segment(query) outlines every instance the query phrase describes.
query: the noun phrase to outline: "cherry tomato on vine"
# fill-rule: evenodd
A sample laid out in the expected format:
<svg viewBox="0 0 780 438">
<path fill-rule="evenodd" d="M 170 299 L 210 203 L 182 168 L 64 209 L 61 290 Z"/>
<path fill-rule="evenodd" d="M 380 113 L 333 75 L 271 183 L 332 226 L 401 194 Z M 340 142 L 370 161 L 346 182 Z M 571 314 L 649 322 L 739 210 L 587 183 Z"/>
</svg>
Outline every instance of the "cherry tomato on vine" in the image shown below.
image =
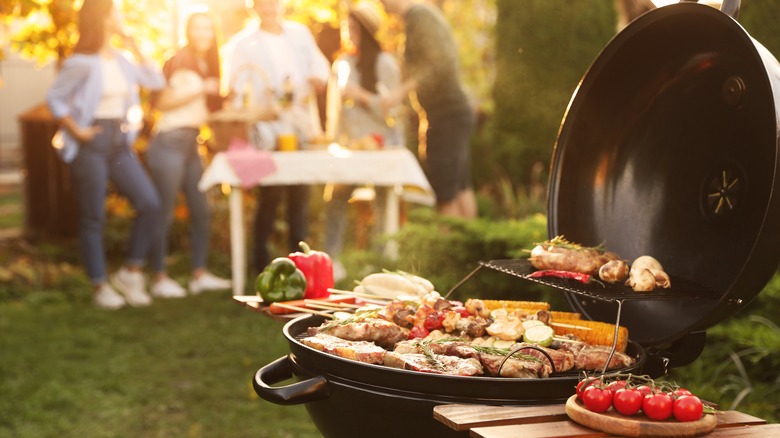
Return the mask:
<svg viewBox="0 0 780 438">
<path fill-rule="evenodd" d="M 578 397 L 578 398 L 582 399 L 582 393 L 588 388 L 592 386 L 592 384 L 598 381 L 598 379 L 594 378 L 590 377 L 592 378 L 586 378 L 582 380 L 576 385 L 576 389 L 575 390 Z"/>
<path fill-rule="evenodd" d="M 653 392 L 651 387 L 646 385 L 641 385 L 635 388 L 637 390 L 644 396 L 650 395 Z"/>
<path fill-rule="evenodd" d="M 679 397 L 687 395 L 692 395 L 694 394 L 690 391 L 684 388 L 678 388 L 673 392 L 676 397 Z"/>
<path fill-rule="evenodd" d="M 657 420 L 659 421 L 667 419 L 672 415 L 673 409 L 673 402 L 671 397 L 666 393 L 654 393 L 644 397 L 642 405 L 642 409 L 646 416 L 653 420 Z"/>
<path fill-rule="evenodd" d="M 636 389 L 621 388 L 614 393 L 613 400 L 613 407 L 620 413 L 627 416 L 630 416 L 634 415 L 642 408 L 644 397 L 641 392 Z"/>
<path fill-rule="evenodd" d="M 607 387 L 613 394 L 614 395 L 618 390 L 626 387 L 627 382 L 624 380 L 615 380 L 608 384 Z"/>
<path fill-rule="evenodd" d="M 703 404 L 697 396 L 691 395 L 683 395 L 673 402 L 673 414 L 676 420 L 683 422 L 694 421 L 701 419 L 703 411 Z"/>
<path fill-rule="evenodd" d="M 605 388 L 598 387 L 590 385 L 585 389 L 581 396 L 583 403 L 588 410 L 599 413 L 607 411 L 612 405 L 613 397 L 611 391 Z"/>
</svg>

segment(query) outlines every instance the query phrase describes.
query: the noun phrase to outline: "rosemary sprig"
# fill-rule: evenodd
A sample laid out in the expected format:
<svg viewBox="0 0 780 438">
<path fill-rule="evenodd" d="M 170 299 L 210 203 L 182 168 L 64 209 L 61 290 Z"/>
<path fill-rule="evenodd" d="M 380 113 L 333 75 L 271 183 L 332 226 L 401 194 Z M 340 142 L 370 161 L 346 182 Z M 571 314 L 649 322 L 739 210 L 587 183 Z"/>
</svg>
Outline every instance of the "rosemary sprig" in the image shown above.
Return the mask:
<svg viewBox="0 0 780 438">
<path fill-rule="evenodd" d="M 357 309 L 352 317 L 344 319 L 335 319 L 327 322 L 320 327 L 325 330 L 335 327 L 345 325 L 352 323 L 356 323 L 365 321 L 369 319 L 377 318 L 381 308 L 372 308 L 370 309 Z"/>
<path fill-rule="evenodd" d="M 604 252 L 606 250 L 603 242 L 596 246 L 590 247 L 584 246 L 580 244 L 571 242 L 566 239 L 563 235 L 559 235 L 552 238 L 543 242 L 538 242 L 534 243 L 535 246 L 539 245 L 548 246 L 559 247 L 567 249 L 576 250 L 595 250 L 600 252 Z"/>
<path fill-rule="evenodd" d="M 450 336 L 452 337 L 444 337 L 437 339 L 431 339 L 422 341 L 418 341 L 417 345 L 422 349 L 427 348 L 430 350 L 429 344 L 434 343 L 441 344 L 451 342 L 462 342 L 466 343 L 480 353 L 502 356 L 507 356 L 511 350 L 503 348 L 488 347 L 470 344 L 468 340 L 462 338 Z M 531 355 L 520 353 L 516 353 L 511 356 L 516 359 L 539 362 L 543 361 L 537 357 Z"/>
<path fill-rule="evenodd" d="M 501 356 L 506 356 L 510 353 L 510 349 L 480 346 L 472 345 L 473 348 L 479 352 L 482 353 Z M 543 362 L 540 358 L 530 355 L 521 353 L 517 352 L 519 353 L 514 353 L 511 357 L 516 359 L 535 362 Z"/>
</svg>

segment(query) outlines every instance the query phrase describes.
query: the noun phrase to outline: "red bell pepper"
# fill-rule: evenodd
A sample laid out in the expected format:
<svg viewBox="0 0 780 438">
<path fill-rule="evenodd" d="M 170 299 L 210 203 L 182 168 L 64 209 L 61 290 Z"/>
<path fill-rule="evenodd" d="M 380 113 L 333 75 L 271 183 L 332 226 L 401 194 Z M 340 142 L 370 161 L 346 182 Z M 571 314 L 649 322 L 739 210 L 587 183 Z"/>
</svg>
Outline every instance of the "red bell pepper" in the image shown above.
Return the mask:
<svg viewBox="0 0 780 438">
<path fill-rule="evenodd" d="M 301 271 L 303 272 L 307 282 L 304 299 L 325 298 L 331 294 L 328 289 L 334 287 L 334 282 L 332 262 L 329 255 L 326 252 L 311 250 L 308 244 L 304 242 L 299 242 L 302 252 L 292 253 L 288 256 Z"/>
</svg>

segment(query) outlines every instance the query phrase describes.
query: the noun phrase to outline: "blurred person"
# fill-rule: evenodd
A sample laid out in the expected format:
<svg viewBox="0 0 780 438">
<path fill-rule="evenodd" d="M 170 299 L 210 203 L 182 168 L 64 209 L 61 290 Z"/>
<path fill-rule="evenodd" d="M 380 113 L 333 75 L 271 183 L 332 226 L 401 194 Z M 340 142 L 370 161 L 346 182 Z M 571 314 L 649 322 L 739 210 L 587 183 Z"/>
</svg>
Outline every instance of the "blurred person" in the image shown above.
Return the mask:
<svg viewBox="0 0 780 438">
<path fill-rule="evenodd" d="M 206 11 L 191 13 L 186 23 L 186 44 L 164 63 L 163 72 L 168 82 L 168 86 L 155 96 L 154 107 L 161 112 L 156 125 L 156 133 L 146 153 L 148 168 L 161 200 L 163 219 L 159 233 L 153 245 L 150 260 L 153 275 L 150 290 L 153 296 L 167 298 L 182 297 L 186 295 L 185 289 L 167 275 L 165 261 L 168 251 L 169 232 L 179 191 L 184 193 L 191 222 L 190 227 L 191 261 L 192 272 L 188 287 L 191 294 L 196 294 L 209 290 L 220 290 L 230 288 L 231 281 L 213 275 L 206 268 L 210 230 L 210 209 L 206 195 L 198 189 L 198 183 L 203 173 L 204 167 L 198 151 L 198 138 L 201 126 L 206 123 L 209 113 L 221 109 L 222 99 L 220 95 L 220 60 L 218 38 L 218 25 L 215 17 Z"/>
<path fill-rule="evenodd" d="M 142 120 L 138 86 L 161 90 L 166 81 L 157 67 L 143 56 L 134 39 L 125 32 L 121 16 L 111 0 L 84 0 L 78 14 L 79 37 L 72 56 L 66 59 L 47 95 L 47 103 L 60 129 L 52 142 L 68 165 L 79 207 L 79 237 L 88 276 L 94 286 L 94 302 L 99 307 L 115 309 L 125 305 L 144 306 L 151 302 L 141 270 L 151 245 L 160 220 L 160 201 L 153 184 L 145 172 L 132 147 Z M 137 214 L 133 221 L 125 264 L 110 277 L 110 285 L 106 275 L 106 257 L 103 243 L 104 209 L 109 182 L 130 201 Z M 115 35 L 136 58 L 132 61 L 111 44 Z"/>
<path fill-rule="evenodd" d="M 414 91 L 420 105 L 427 115 L 428 125 L 426 136 L 427 146 L 425 160 L 427 175 L 436 195 L 437 210 L 443 214 L 465 218 L 474 218 L 477 214 L 476 201 L 471 179 L 470 138 L 476 125 L 476 117 L 461 80 L 458 50 L 450 28 L 441 12 L 435 6 L 416 0 L 380 0 L 387 12 L 403 19 L 405 31 L 404 64 L 404 82 L 381 99 L 384 108 L 392 108 Z"/>
<path fill-rule="evenodd" d="M 357 147 L 366 143 L 377 148 L 404 148 L 404 128 L 402 118 L 398 117 L 398 108 L 380 108 L 380 95 L 401 85 L 401 72 L 397 61 L 393 55 L 383 50 L 376 36 L 383 25 L 382 13 L 374 2 L 365 0 L 350 8 L 348 19 L 347 38 L 343 52 L 335 60 L 328 86 L 327 107 L 327 137 L 346 147 Z M 347 220 L 347 204 L 356 186 L 350 185 L 334 185 L 331 197 L 325 208 L 326 237 L 325 250 L 334 260 L 334 276 L 337 280 L 347 276 L 338 258 L 343 246 L 343 237 Z M 374 229 L 383 229 L 388 187 L 375 187 L 376 217 Z"/>
<path fill-rule="evenodd" d="M 248 5 L 259 20 L 259 28 L 244 30 L 227 44 L 232 47 L 226 75 L 229 79 L 233 106 L 250 105 L 274 109 L 279 118 L 271 122 L 258 122 L 253 136 L 256 147 L 274 149 L 280 134 L 294 133 L 301 148 L 321 133 L 321 124 L 317 110 L 316 95 L 325 90 L 330 70 L 330 63 L 318 47 L 310 30 L 302 24 L 283 19 L 280 0 L 249 0 Z M 268 245 L 268 241 L 274 229 L 276 211 L 282 201 L 286 200 L 288 231 L 288 251 L 293 252 L 299 248 L 298 243 L 307 239 L 308 227 L 308 209 L 310 189 L 307 185 L 289 185 L 285 186 L 265 186 L 258 190 L 258 202 L 254 226 L 255 236 L 254 261 L 256 270 L 261 271 L 272 259 Z"/>
</svg>

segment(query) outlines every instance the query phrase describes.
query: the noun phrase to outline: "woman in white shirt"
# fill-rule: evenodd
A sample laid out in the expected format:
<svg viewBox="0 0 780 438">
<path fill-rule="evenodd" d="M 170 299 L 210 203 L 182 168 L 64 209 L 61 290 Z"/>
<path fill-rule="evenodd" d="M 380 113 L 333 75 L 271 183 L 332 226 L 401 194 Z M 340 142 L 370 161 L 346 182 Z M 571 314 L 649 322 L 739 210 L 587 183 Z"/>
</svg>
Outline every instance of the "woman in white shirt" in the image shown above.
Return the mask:
<svg viewBox="0 0 780 438">
<path fill-rule="evenodd" d="M 160 203 L 155 189 L 132 148 L 142 118 L 138 86 L 161 90 L 166 81 L 155 65 L 144 59 L 133 39 L 126 34 L 119 14 L 111 0 L 84 0 L 79 13 L 79 38 L 72 56 L 65 61 L 47 95 L 47 103 L 61 130 L 52 142 L 69 168 L 79 206 L 79 237 L 87 273 L 94 286 L 94 301 L 99 307 L 117 309 L 125 305 L 142 306 L 151 303 L 141 270 L 155 235 L 148 231 L 158 228 Z M 129 238 L 127 257 L 124 266 L 110 277 L 110 285 L 106 273 L 106 261 L 103 243 L 104 210 L 109 181 L 129 200 L 136 212 Z M 115 35 L 119 36 L 125 47 L 130 49 L 138 62 L 133 62 L 112 46 L 111 40 Z"/>
<path fill-rule="evenodd" d="M 154 272 L 151 285 L 152 296 L 171 298 L 186 296 L 185 289 L 166 274 L 165 258 L 168 252 L 168 232 L 173 221 L 173 214 L 179 191 L 185 195 L 190 219 L 191 275 L 189 290 L 193 295 L 204 291 L 224 289 L 231 287 L 230 281 L 211 274 L 206 268 L 210 227 L 210 209 L 205 194 L 196 187 L 204 169 L 198 150 L 198 136 L 202 125 L 206 123 L 209 112 L 220 109 L 222 100 L 219 94 L 220 80 L 220 64 L 216 19 L 208 12 L 196 12 L 189 17 L 186 26 L 187 44 L 165 62 L 163 70 L 169 85 L 155 98 L 155 106 L 161 113 L 157 126 L 157 132 L 147 151 L 147 163 L 162 202 L 163 223 L 150 255 L 151 268 Z"/>
</svg>

